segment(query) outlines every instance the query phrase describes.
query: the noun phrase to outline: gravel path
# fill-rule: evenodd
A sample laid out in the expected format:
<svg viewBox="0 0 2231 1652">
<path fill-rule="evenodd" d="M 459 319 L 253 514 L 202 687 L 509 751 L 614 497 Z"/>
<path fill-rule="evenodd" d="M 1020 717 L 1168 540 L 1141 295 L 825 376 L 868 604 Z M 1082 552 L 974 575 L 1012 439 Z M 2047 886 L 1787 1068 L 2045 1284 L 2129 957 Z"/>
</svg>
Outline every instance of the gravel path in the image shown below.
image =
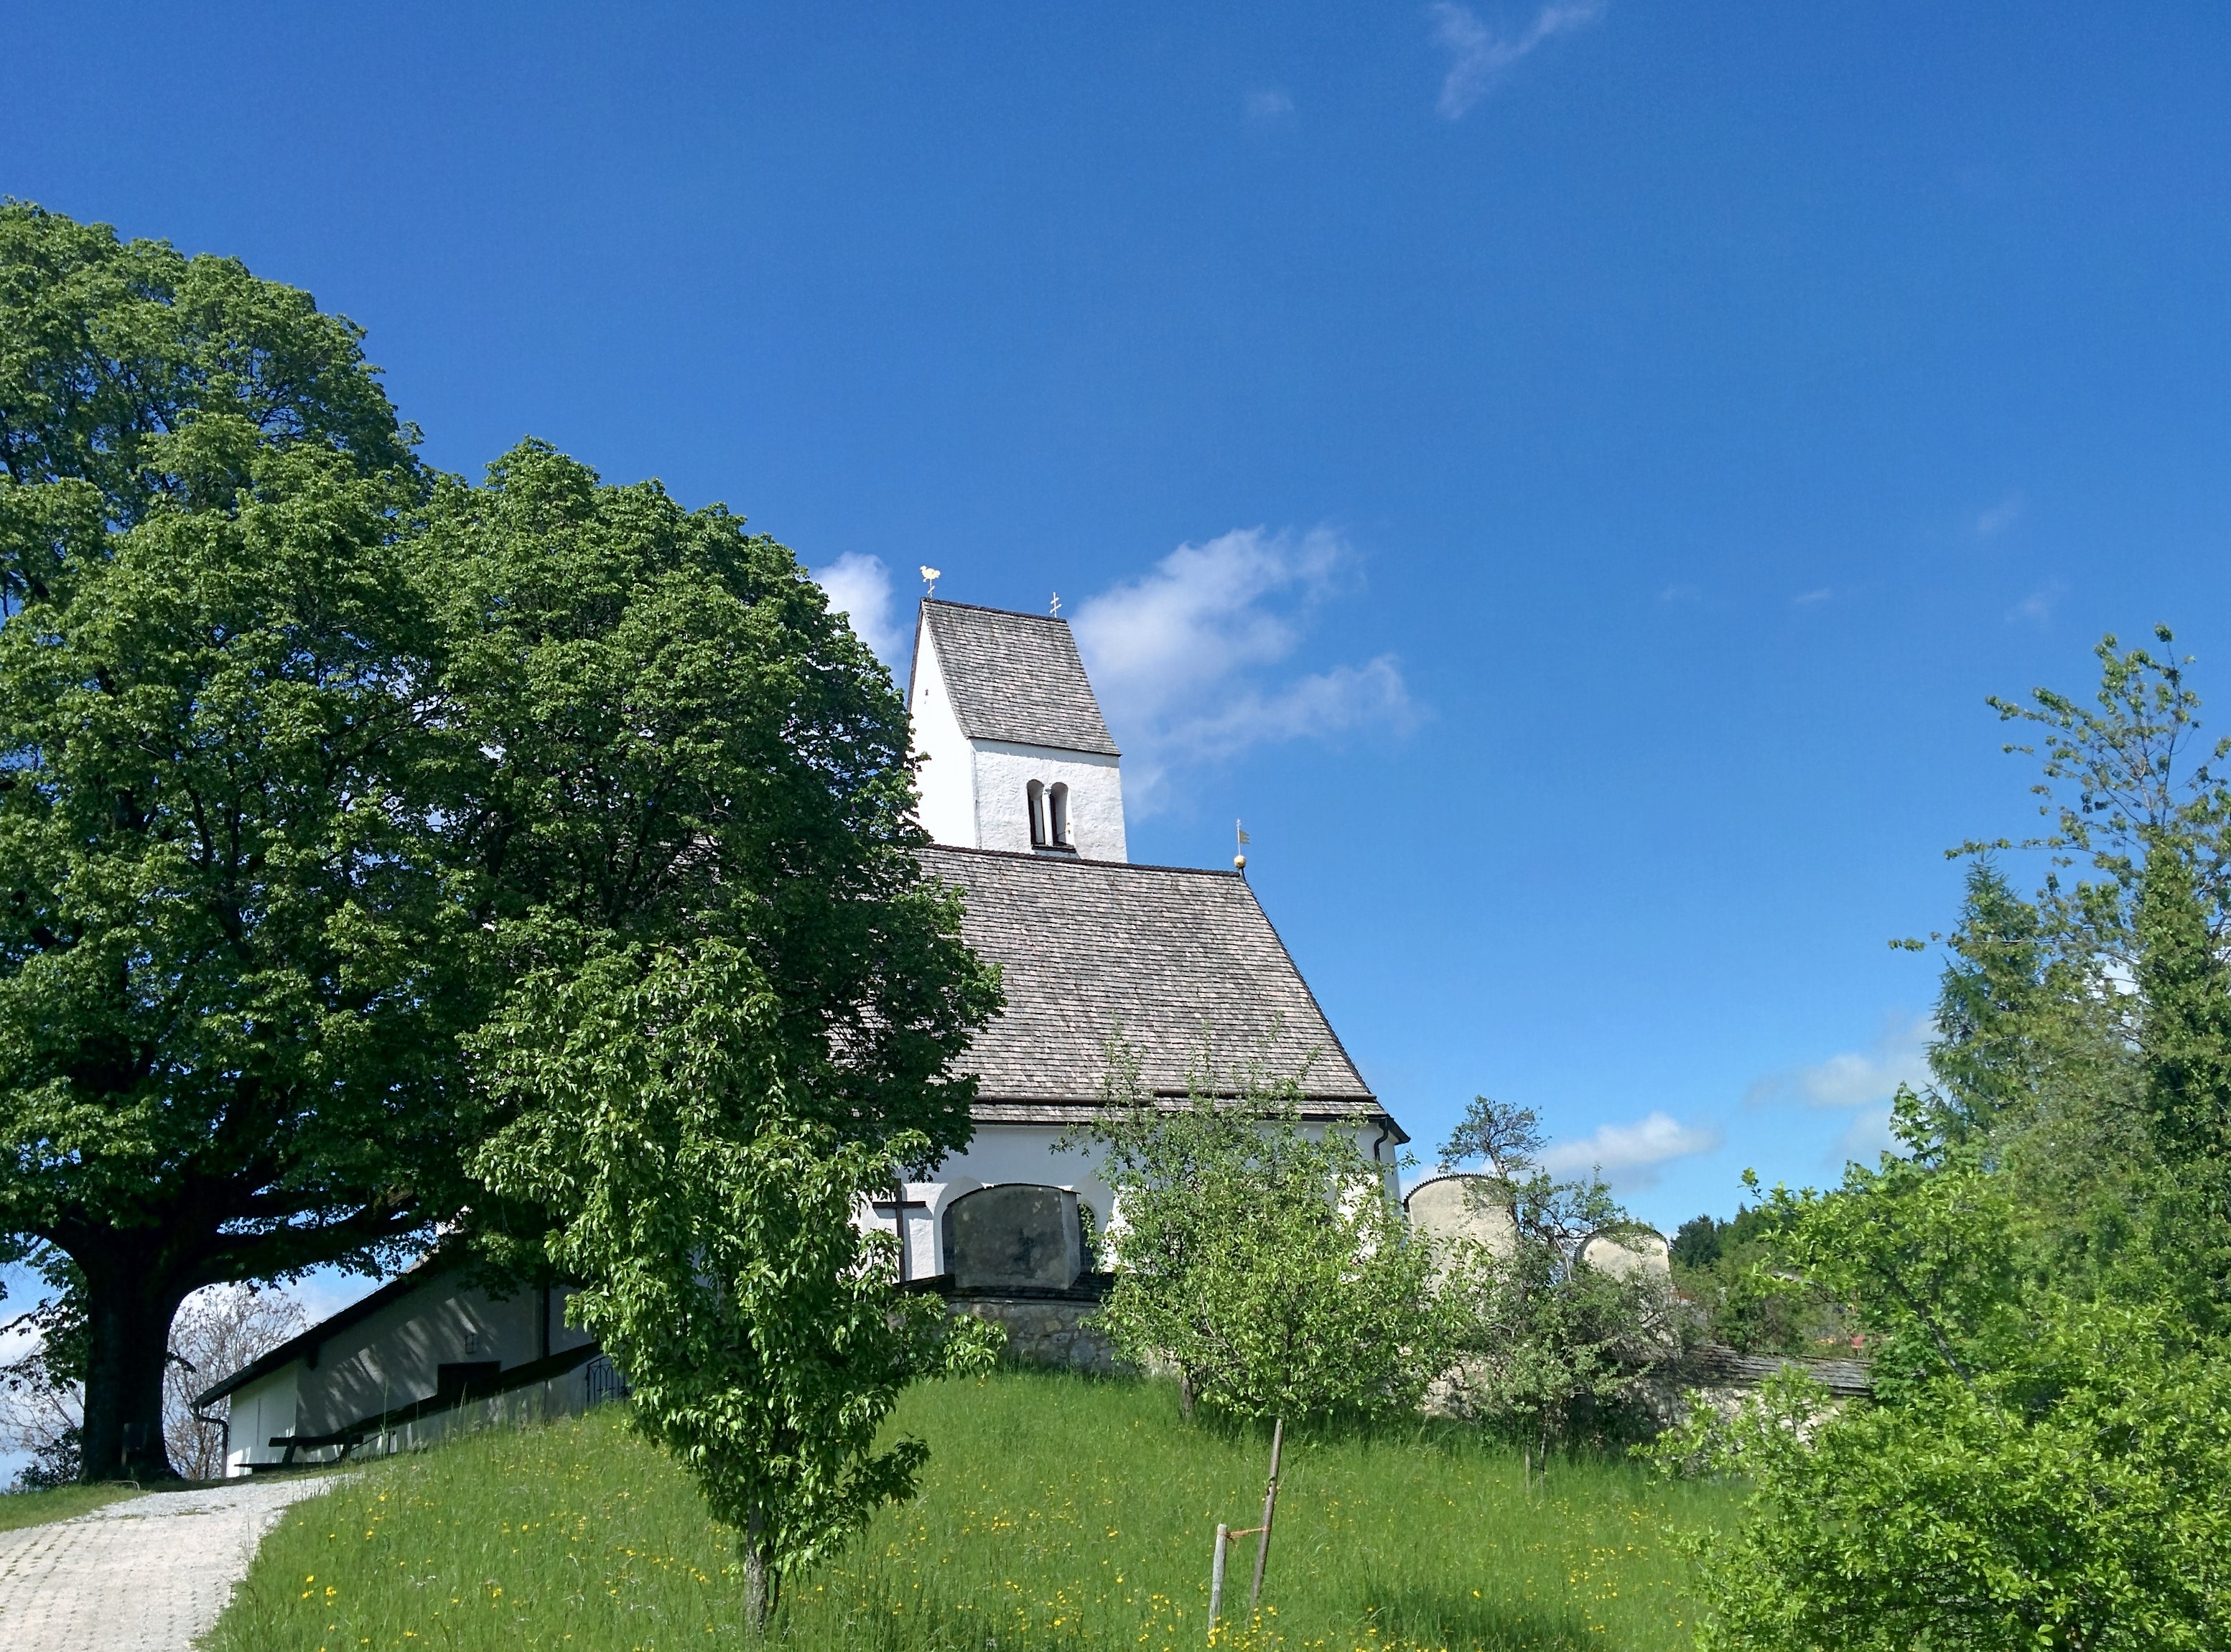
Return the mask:
<svg viewBox="0 0 2231 1652">
<path fill-rule="evenodd" d="M 133 1497 L 70 1520 L 0 1533 L 0 1648 L 19 1652 L 184 1652 L 212 1626 L 247 1567 L 263 1533 L 288 1503 L 329 1487 L 331 1477 L 306 1476 L 275 1480 L 243 1480 L 221 1487 Z"/>
</svg>

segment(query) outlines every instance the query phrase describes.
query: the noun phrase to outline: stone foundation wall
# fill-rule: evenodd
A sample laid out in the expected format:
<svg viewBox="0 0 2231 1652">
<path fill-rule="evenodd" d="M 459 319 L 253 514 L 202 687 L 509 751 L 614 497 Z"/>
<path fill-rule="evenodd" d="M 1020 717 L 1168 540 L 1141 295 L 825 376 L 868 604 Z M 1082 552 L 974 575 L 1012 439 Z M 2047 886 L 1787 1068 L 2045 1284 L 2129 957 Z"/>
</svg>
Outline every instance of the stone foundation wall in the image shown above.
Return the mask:
<svg viewBox="0 0 2231 1652">
<path fill-rule="evenodd" d="M 973 1294 L 948 1298 L 950 1310 L 1004 1326 L 1008 1334 L 1006 1358 L 1020 1364 L 1060 1366 L 1106 1375 L 1122 1369 L 1103 1333 L 1085 1322 L 1099 1306 L 1096 1298 L 1031 1298 Z"/>
</svg>

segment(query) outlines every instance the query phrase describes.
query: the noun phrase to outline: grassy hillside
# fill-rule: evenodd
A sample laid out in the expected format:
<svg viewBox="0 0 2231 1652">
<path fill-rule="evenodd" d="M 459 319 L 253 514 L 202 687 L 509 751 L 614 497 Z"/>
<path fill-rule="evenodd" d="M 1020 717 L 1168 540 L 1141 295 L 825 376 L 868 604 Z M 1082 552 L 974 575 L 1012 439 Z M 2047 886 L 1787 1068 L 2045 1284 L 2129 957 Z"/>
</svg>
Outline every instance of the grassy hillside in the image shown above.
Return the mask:
<svg viewBox="0 0 2231 1652">
<path fill-rule="evenodd" d="M 1202 1647 L 1213 1525 L 1255 1525 L 1264 1467 L 1263 1444 L 1182 1426 L 1164 1386 L 1008 1372 L 909 1395 L 900 1423 L 930 1441 L 934 1457 L 918 1501 L 881 1515 L 864 1543 L 790 1592 L 779 1639 L 796 1648 L 902 1652 Z M 689 1483 L 607 1410 L 580 1422 L 482 1435 L 430 1453 L 376 1465 L 333 1493 L 294 1507 L 273 1534 L 210 1644 L 215 1652 L 402 1648 L 618 1649 L 740 1647 L 738 1567 Z M 1723 1517 L 1723 1494 L 1648 1483 L 1624 1463 L 1588 1462 L 1553 1469 L 1546 1492 L 1522 1493 L 1517 1456 L 1452 1428 L 1424 1425 L 1404 1439 L 1290 1442 L 1263 1621 L 1223 1636 L 1225 1646 L 1296 1649 L 1660 1649 L 1688 1644 L 1669 1526 Z M 1232 1594 L 1243 1608 L 1251 1539 L 1235 1558 Z"/>
<path fill-rule="evenodd" d="M 73 1485 L 47 1489 L 0 1493 L 0 1533 L 74 1518 L 123 1498 L 140 1494 L 137 1487 L 125 1485 L 84 1487 Z"/>
</svg>

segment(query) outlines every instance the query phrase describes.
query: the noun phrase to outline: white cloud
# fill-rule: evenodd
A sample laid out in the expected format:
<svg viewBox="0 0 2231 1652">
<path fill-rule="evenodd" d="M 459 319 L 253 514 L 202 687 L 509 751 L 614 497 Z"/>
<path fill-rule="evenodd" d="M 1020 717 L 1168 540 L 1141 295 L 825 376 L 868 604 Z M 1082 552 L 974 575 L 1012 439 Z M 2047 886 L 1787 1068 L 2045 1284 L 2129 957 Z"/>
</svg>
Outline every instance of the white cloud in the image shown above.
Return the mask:
<svg viewBox="0 0 2231 1652">
<path fill-rule="evenodd" d="M 1290 95 L 1283 90 L 1273 87 L 1255 89 L 1248 94 L 1245 101 L 1246 113 L 1255 122 L 1268 122 L 1294 113 L 1295 105 Z"/>
<path fill-rule="evenodd" d="M 1442 0 L 1429 8 L 1435 43 L 1450 53 L 1452 60 L 1439 97 L 1439 113 L 1450 120 L 1460 119 L 1491 88 L 1497 76 L 1554 36 L 1580 28 L 1601 14 L 1603 0 L 1556 0 L 1542 7 L 1529 27 L 1507 38 L 1496 35 L 1468 7 Z"/>
<path fill-rule="evenodd" d="M 1145 575 L 1081 603 L 1072 622 L 1079 648 L 1125 759 L 1125 799 L 1141 813 L 1154 810 L 1170 767 L 1225 759 L 1253 745 L 1338 733 L 1365 726 L 1408 726 L 1415 716 L 1398 662 L 1391 655 L 1281 680 L 1274 671 L 1301 647 L 1312 615 L 1337 596 L 1341 574 L 1355 559 L 1339 537 L 1322 528 L 1298 535 L 1256 528 L 1231 532 L 1202 545 L 1182 544 Z"/>
<path fill-rule="evenodd" d="M 824 588 L 831 611 L 847 616 L 854 632 L 885 664 L 896 670 L 899 651 L 910 641 L 898 623 L 894 610 L 894 591 L 890 571 L 878 557 L 855 552 L 846 553 L 829 566 L 814 571 L 812 577 Z"/>
<path fill-rule="evenodd" d="M 1892 1150 L 1896 1144 L 1890 1127 L 1892 1110 L 1888 1103 L 1859 1108 L 1839 1139 L 1829 1162 L 1839 1165 L 1852 1159 L 1872 1164 L 1883 1152 Z"/>
<path fill-rule="evenodd" d="M 1995 537 L 2014 524 L 2022 513 L 2026 507 L 2025 498 L 2019 491 L 2008 495 L 1995 506 L 1979 513 L 1974 523 L 1974 531 L 1980 538 Z"/>
<path fill-rule="evenodd" d="M 1927 1048 L 1934 1035 L 1933 1017 L 1924 1016 L 1914 1020 L 1894 1019 L 1866 1052 L 1840 1052 L 1821 1062 L 1762 1078 L 1751 1086 L 1745 1099 L 1752 1105 L 1794 1102 L 1814 1108 L 1836 1109 L 1886 1106 L 1902 1083 L 1918 1087 L 1928 1081 Z"/>
<path fill-rule="evenodd" d="M 1646 1188 L 1659 1182 L 1664 1165 L 1681 1158 L 1712 1152 L 1722 1145 L 1723 1134 L 1714 1127 L 1685 1126 L 1662 1111 L 1653 1110 L 1646 1118 L 1631 1124 L 1605 1124 L 1583 1139 L 1554 1145 L 1542 1154 L 1543 1167 L 1559 1175 L 1598 1170 L 1612 1185 L 1624 1191 Z"/>
<path fill-rule="evenodd" d="M 1801 593 L 1792 597 L 1793 605 L 1802 606 L 1814 605 L 1829 600 L 1833 595 L 1833 588 L 1820 588 Z"/>
<path fill-rule="evenodd" d="M 2055 579 L 2034 591 L 2008 610 L 2006 617 L 2009 622 L 2021 621 L 2041 625 L 2049 620 L 2055 604 L 2066 588 L 2064 582 Z"/>
</svg>

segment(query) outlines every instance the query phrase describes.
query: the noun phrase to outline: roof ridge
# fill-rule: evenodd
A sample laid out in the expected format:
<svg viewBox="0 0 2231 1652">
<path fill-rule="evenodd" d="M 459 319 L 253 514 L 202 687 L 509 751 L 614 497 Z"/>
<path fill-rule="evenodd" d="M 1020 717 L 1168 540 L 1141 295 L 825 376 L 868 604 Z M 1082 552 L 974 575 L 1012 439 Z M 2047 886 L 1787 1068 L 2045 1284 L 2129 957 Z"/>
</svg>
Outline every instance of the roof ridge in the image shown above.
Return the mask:
<svg viewBox="0 0 2231 1652">
<path fill-rule="evenodd" d="M 1234 869 L 1180 866 L 1100 859 L 1072 855 L 1054 855 L 1031 851 L 1005 850 L 963 845 L 931 842 L 918 847 L 943 852 L 1061 866 L 1103 868 L 1144 872 L 1162 872 L 1226 878 L 1245 882 L 1244 874 Z"/>
<path fill-rule="evenodd" d="M 1042 621 L 1067 627 L 1070 624 L 1067 619 L 1057 615 L 1042 615 L 1025 610 L 1012 610 L 983 604 L 969 603 L 931 597 L 921 598 L 923 607 L 935 606 L 965 610 Z"/>
</svg>

